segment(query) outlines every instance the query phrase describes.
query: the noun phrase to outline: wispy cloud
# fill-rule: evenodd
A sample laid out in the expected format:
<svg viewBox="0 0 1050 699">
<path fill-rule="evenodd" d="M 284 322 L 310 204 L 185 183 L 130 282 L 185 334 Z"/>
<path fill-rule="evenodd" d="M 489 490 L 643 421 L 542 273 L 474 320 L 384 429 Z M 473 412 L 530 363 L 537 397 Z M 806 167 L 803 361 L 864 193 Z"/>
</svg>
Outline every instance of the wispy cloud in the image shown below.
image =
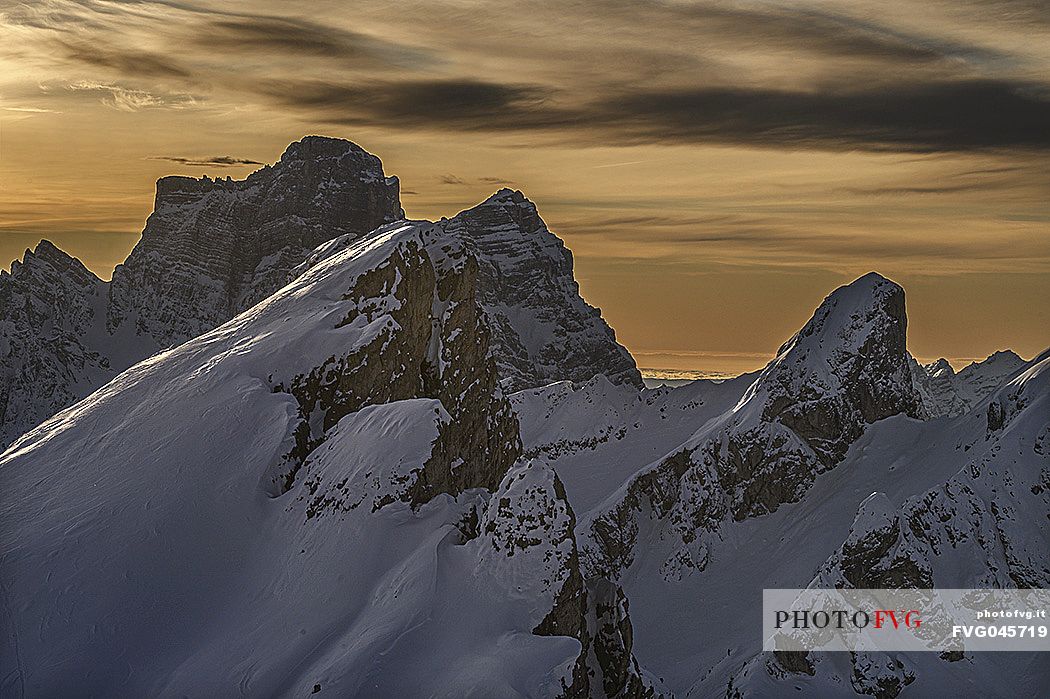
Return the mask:
<svg viewBox="0 0 1050 699">
<path fill-rule="evenodd" d="M 0 110 L 7 111 L 33 114 L 42 113 L 57 113 L 53 110 L 44 108 L 20 106 L 2 106 Z"/>
<path fill-rule="evenodd" d="M 115 84 L 110 84 L 84 80 L 68 84 L 67 89 L 76 92 L 91 92 L 101 94 L 101 102 L 107 106 L 120 111 L 134 112 L 142 109 L 155 108 L 184 109 L 196 105 L 199 101 L 195 96 L 184 93 L 173 93 L 161 94 L 139 89 L 131 88 Z"/>
</svg>

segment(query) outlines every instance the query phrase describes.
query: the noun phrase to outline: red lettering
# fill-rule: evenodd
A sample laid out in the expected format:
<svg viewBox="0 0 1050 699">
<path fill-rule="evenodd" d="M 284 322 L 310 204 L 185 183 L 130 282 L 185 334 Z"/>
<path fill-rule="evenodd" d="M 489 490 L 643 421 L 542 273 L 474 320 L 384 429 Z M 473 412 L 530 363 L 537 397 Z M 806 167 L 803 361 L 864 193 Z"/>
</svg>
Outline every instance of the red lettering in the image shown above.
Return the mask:
<svg viewBox="0 0 1050 699">
<path fill-rule="evenodd" d="M 899 623 L 896 617 L 894 610 L 875 610 L 875 627 L 880 630 L 887 616 L 895 629 L 899 628 Z"/>
</svg>

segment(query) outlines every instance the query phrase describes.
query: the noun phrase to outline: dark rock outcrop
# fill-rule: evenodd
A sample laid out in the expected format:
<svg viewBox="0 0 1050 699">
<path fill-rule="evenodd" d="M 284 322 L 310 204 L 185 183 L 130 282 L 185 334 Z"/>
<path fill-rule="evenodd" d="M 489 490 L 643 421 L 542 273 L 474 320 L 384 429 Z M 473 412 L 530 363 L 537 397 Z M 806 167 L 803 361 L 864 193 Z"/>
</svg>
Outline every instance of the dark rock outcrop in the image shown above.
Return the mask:
<svg viewBox="0 0 1050 699">
<path fill-rule="evenodd" d="M 490 336 L 477 301 L 477 261 L 467 249 L 450 244 L 436 224 L 414 224 L 418 233 L 401 242 L 381 264 L 363 273 L 343 296 L 351 308 L 338 326 L 368 326 L 386 318 L 368 342 L 331 358 L 272 390 L 292 394 L 299 405 L 299 424 L 285 466 L 273 472 L 268 490 L 275 497 L 289 490 L 310 454 L 324 443 L 328 431 L 346 416 L 367 406 L 421 398 L 436 398 L 448 414 L 431 449 L 431 456 L 409 482 L 398 484 L 374 508 L 398 499 L 421 505 L 442 492 L 454 495 L 471 488 L 495 489 L 521 451 L 517 421 L 498 384 L 498 377 L 490 349 Z"/>
</svg>

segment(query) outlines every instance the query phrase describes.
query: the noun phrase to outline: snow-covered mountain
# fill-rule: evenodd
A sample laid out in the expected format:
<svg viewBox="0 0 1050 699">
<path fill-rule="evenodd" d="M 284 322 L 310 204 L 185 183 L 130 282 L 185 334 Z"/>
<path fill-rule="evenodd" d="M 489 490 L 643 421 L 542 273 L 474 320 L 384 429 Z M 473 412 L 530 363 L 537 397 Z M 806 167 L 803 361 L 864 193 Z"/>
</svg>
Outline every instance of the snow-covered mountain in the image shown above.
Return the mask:
<svg viewBox="0 0 1050 699">
<path fill-rule="evenodd" d="M 937 696 L 943 689 L 994 696 L 1033 693 L 1050 681 L 1050 673 L 1032 654 L 981 654 L 981 661 L 918 657 L 858 657 L 812 654 L 809 664 L 786 666 L 758 651 L 762 589 L 840 583 L 842 578 L 820 578 L 822 570 L 846 571 L 855 586 L 934 583 L 942 587 L 1045 585 L 1050 537 L 1050 462 L 1047 457 L 1050 359 L 1036 358 L 966 415 L 931 420 L 924 409 L 922 382 L 911 374 L 914 361 L 904 350 L 906 317 L 901 287 L 874 274 L 834 292 L 764 371 L 725 382 L 698 381 L 683 387 L 633 393 L 598 379 L 582 384 L 562 383 L 513 395 L 526 454 L 544 458 L 557 470 L 576 513 L 585 572 L 618 580 L 630 602 L 635 657 L 676 696 L 773 696 L 800 691 L 816 695 Z M 922 556 L 943 559 L 927 577 L 896 558 L 905 550 L 885 537 L 914 530 Z M 856 531 L 857 523 L 893 522 L 881 538 Z"/>
<path fill-rule="evenodd" d="M 1025 367 L 1026 362 L 1014 352 L 1006 350 L 997 352 L 980 362 L 974 362 L 957 373 L 946 359 L 940 359 L 930 364 L 916 366 L 916 375 L 926 408 L 931 415 L 938 416 L 943 415 L 954 416 L 961 415 L 972 409 L 984 398 L 992 393 Z"/>
<path fill-rule="evenodd" d="M 898 285 L 872 273 L 830 294 L 803 329 L 790 339 L 732 407 L 706 422 L 684 442 L 615 492 L 606 508 L 590 524 L 594 542 L 585 550 L 592 568 L 616 579 L 633 563 L 646 520 L 656 520 L 665 557 L 664 572 L 667 577 L 680 577 L 692 569 L 703 570 L 709 557 L 709 539 L 727 519 L 738 521 L 773 512 L 782 504 L 800 500 L 819 474 L 834 467 L 869 424 L 896 414 L 923 417 L 920 397 L 913 383 L 905 341 L 904 292 Z"/>
<path fill-rule="evenodd" d="M 1034 696 L 1050 683 L 1050 665 L 1027 653 L 774 655 L 759 652 L 762 589 L 825 586 L 1050 587 L 1050 356 L 1027 361 L 1005 351 L 955 374 L 945 361 L 923 368 L 907 353 L 905 290 L 874 272 L 832 292 L 762 372 L 645 390 L 633 361 L 599 314 L 579 296 L 570 255 L 522 193 L 504 190 L 454 217 L 434 222 L 405 220 L 378 161 L 349 142 L 309 137 L 245 182 L 172 180 L 129 261 L 106 283 L 46 241 L 0 276 L 0 416 L 9 439 L 29 429 L 0 456 L 1 696 L 400 696 L 559 697 L 945 695 Z"/>
<path fill-rule="evenodd" d="M 4 696 L 198 696 L 361 695 L 588 696 L 591 681 L 611 695 L 642 696 L 652 687 L 631 655 L 631 628 L 622 594 L 613 583 L 582 578 L 575 536 L 575 518 L 556 473 L 541 461 L 521 460 L 517 421 L 501 391 L 485 313 L 478 302 L 481 264 L 468 247 L 438 224 L 400 221 L 365 239 L 324 252 L 289 286 L 213 331 L 142 362 L 18 440 L 0 459 L 3 478 Z"/>
<path fill-rule="evenodd" d="M 115 269 L 111 282 L 104 282 L 45 240 L 0 279 L 0 447 L 97 388 L 137 361 L 210 330 L 286 285 L 320 244 L 337 238 L 349 244 L 404 216 L 399 201 L 399 180 L 385 175 L 380 160 L 349 141 L 311 136 L 290 145 L 279 161 L 238 181 L 168 177 L 158 180 L 155 209 L 129 258 Z M 599 373 L 641 387 L 641 378 L 631 355 L 620 345 L 598 310 L 586 304 L 573 277 L 571 255 L 521 193 L 503 189 L 484 202 L 442 224 L 468 243 L 480 267 L 479 297 L 493 329 L 495 355 L 503 386 L 511 390 L 542 385 L 557 380 L 585 380 Z"/>
</svg>

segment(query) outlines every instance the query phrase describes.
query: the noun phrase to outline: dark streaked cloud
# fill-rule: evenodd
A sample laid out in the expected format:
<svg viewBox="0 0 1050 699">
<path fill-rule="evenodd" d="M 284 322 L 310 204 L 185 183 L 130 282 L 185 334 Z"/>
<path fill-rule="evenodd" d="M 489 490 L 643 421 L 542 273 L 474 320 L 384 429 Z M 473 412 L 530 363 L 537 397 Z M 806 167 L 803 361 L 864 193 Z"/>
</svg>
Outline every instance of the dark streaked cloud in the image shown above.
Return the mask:
<svg viewBox="0 0 1050 699">
<path fill-rule="evenodd" d="M 861 188 L 851 187 L 841 188 L 841 192 L 865 196 L 926 195 L 949 194 L 964 192 L 984 190 L 995 187 L 993 185 L 978 183 L 967 184 L 936 186 L 909 186 Z"/>
<path fill-rule="evenodd" d="M 203 48 L 219 49 L 233 55 L 249 52 L 261 52 L 289 57 L 313 57 L 337 59 L 363 66 L 373 63 L 373 67 L 381 68 L 385 65 L 410 66 L 423 66 L 437 61 L 425 51 L 374 36 L 300 18 L 245 14 L 225 13 L 208 19 L 194 33 L 193 42 Z"/>
<path fill-rule="evenodd" d="M 921 26 L 853 4 L 832 10 L 817 4 L 726 5 L 709 2 L 684 3 L 604 1 L 599 12 L 569 5 L 558 10 L 537 5 L 528 12 L 510 15 L 490 6 L 459 10 L 425 7 L 394 22 L 349 22 L 356 17 L 333 12 L 296 16 L 277 4 L 260 3 L 249 12 L 207 2 L 53 2 L 36 9 L 24 4 L 3 15 L 5 21 L 31 32 L 76 72 L 67 79 L 76 91 L 95 84 L 107 105 L 126 110 L 191 107 L 204 101 L 187 95 L 207 95 L 210 104 L 285 112 L 311 123 L 401 131 L 505 133 L 588 146 L 656 144 L 740 145 L 789 150 L 951 152 L 982 150 L 1048 150 L 1050 143 L 1050 81 L 1039 82 L 1031 69 L 1010 73 L 1030 59 L 1015 53 L 997 37 Z M 1031 0 L 973 0 L 992 16 L 1031 15 L 1039 4 Z M 491 44 L 491 31 L 521 32 L 525 40 L 506 48 Z M 377 7 L 362 3 L 361 17 L 375 16 Z M 571 50 L 556 37 L 572 35 Z M 569 31 L 581 14 L 589 21 Z M 667 65 L 683 66 L 682 70 L 654 70 Z"/>
<path fill-rule="evenodd" d="M 148 159 L 167 161 L 183 165 L 196 166 L 223 167 L 234 167 L 248 165 L 263 165 L 264 163 L 255 160 L 224 155 L 225 156 L 217 156 L 198 158 L 193 158 L 173 156 L 153 156 Z"/>
<path fill-rule="evenodd" d="M 633 138 L 648 141 L 663 140 L 839 150 L 961 151 L 999 148 L 1050 149 L 1050 98 L 1035 87 L 990 80 L 948 82 L 883 84 L 849 91 L 788 91 L 741 88 L 704 88 L 638 93 L 605 100 L 592 107 L 594 119 L 605 118 Z"/>
<path fill-rule="evenodd" d="M 746 7 L 742 6 L 695 4 L 664 5 L 656 3 L 673 16 L 668 19 L 678 22 L 686 21 L 720 40 L 728 39 L 755 44 L 759 43 L 768 51 L 791 49 L 824 55 L 829 58 L 870 59 L 880 61 L 921 64 L 953 58 L 990 59 L 1000 58 L 1002 53 L 987 48 L 919 34 L 884 22 L 793 5 L 779 6 L 771 4 Z"/>
<path fill-rule="evenodd" d="M 639 91 L 599 98 L 575 107 L 558 103 L 556 94 L 541 87 L 458 80 L 374 83 L 366 85 L 313 82 L 302 85 L 270 83 L 262 86 L 267 98 L 337 124 L 440 130 L 448 128 L 483 132 L 524 131 L 560 134 L 584 145 L 657 143 L 727 144 L 796 149 L 939 152 L 997 149 L 1050 150 L 1050 96 L 1041 86 L 986 80 L 880 83 L 866 88 L 796 91 L 742 87 L 705 87 Z"/>
<path fill-rule="evenodd" d="M 190 78 L 191 72 L 171 57 L 156 53 L 125 48 L 95 41 L 72 41 L 64 39 L 56 39 L 53 44 L 63 52 L 66 58 L 90 66 L 107 69 L 124 76 L 133 77 L 149 77 Z"/>
<path fill-rule="evenodd" d="M 417 80 L 390 82 L 346 83 L 317 81 L 295 82 L 264 82 L 257 86 L 263 95 L 283 106 L 309 113 L 312 117 L 340 124 L 433 129 L 452 127 L 476 131 L 533 130 L 566 126 L 580 115 L 549 105 L 550 90 L 534 85 L 503 84 L 471 79 L 449 79 L 445 80 Z"/>
</svg>

